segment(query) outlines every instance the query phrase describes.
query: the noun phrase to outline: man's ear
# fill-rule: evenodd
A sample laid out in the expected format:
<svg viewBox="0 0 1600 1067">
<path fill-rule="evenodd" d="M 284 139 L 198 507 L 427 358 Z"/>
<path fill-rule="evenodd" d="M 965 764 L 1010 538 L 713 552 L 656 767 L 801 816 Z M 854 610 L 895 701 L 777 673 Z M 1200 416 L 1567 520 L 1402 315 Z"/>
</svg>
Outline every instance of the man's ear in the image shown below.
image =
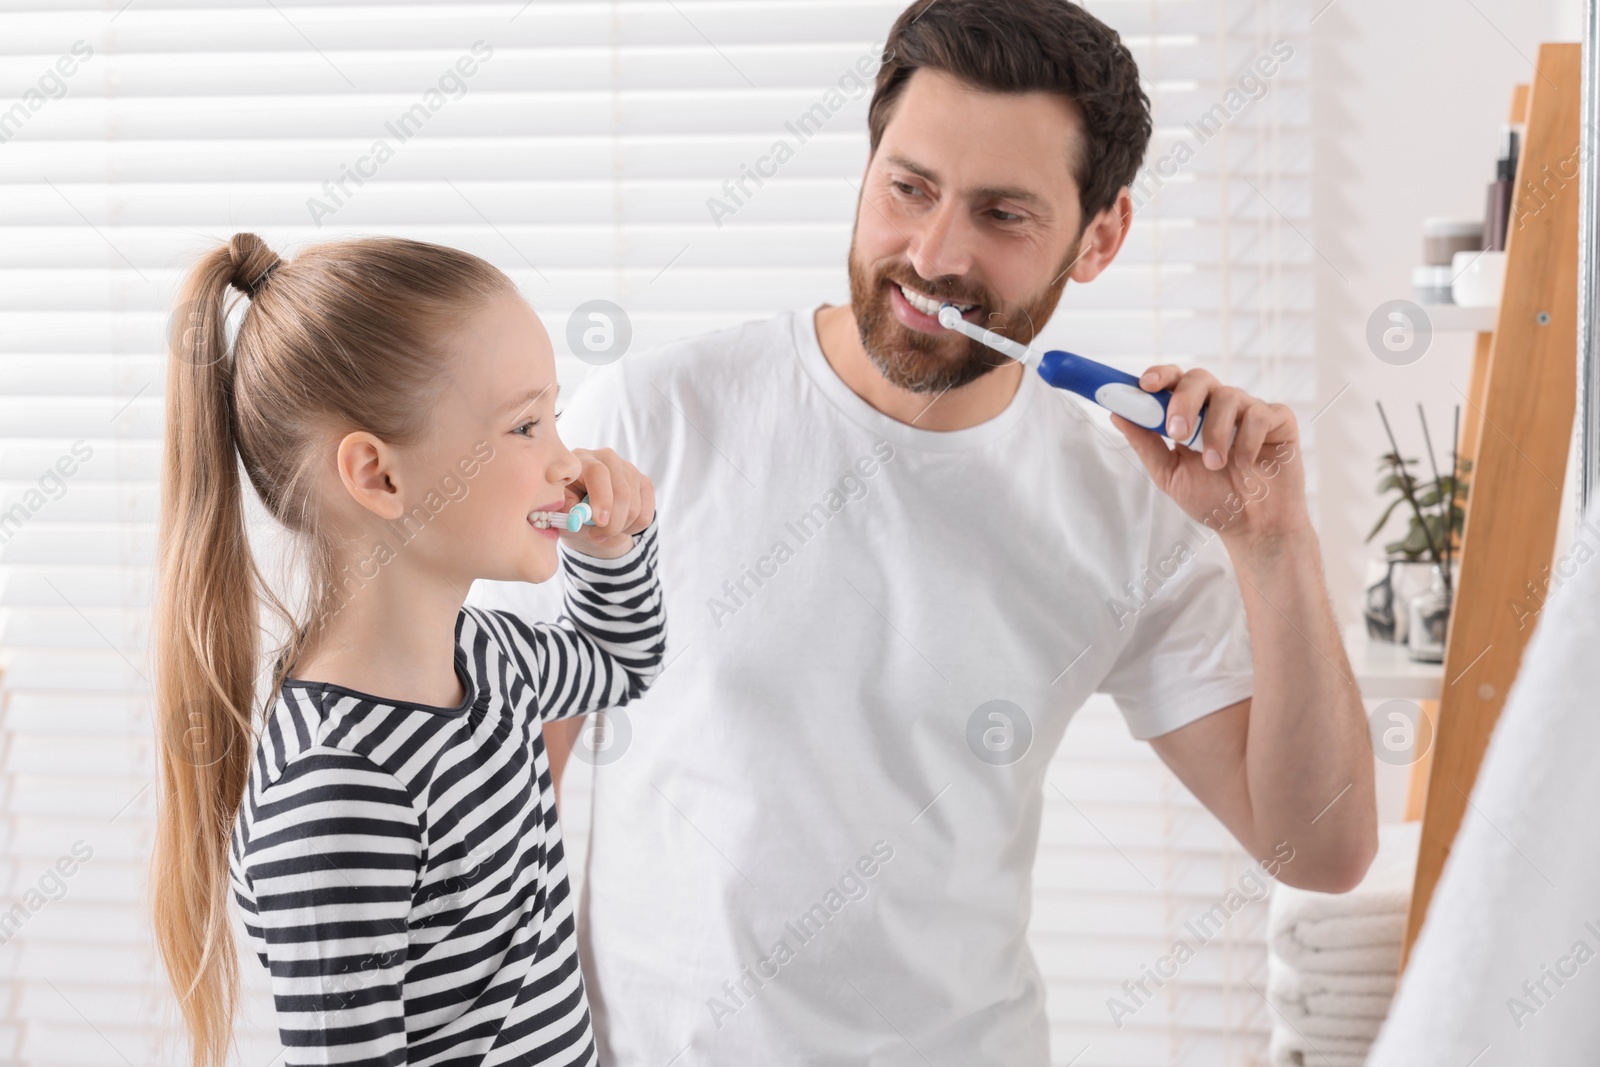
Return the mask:
<svg viewBox="0 0 1600 1067">
<path fill-rule="evenodd" d="M 1083 283 L 1092 281 L 1112 262 L 1123 243 L 1131 226 L 1133 211 L 1130 191 L 1125 187 L 1120 190 L 1114 203 L 1097 214 L 1085 228 L 1079 240 L 1078 258 L 1071 269 L 1070 276 L 1073 281 Z"/>
<path fill-rule="evenodd" d="M 380 518 L 392 521 L 404 514 L 394 449 L 366 430 L 348 433 L 337 445 L 336 464 L 341 481 L 354 500 L 367 510 Z"/>
</svg>

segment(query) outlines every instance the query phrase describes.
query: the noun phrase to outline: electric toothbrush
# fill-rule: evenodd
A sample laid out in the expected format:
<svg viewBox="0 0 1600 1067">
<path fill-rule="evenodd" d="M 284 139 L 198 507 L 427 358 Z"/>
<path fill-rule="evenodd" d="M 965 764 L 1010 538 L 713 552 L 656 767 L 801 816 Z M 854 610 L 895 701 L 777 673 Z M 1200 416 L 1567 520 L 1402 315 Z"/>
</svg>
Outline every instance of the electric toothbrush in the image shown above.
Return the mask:
<svg viewBox="0 0 1600 1067">
<path fill-rule="evenodd" d="M 1041 353 L 1027 346 L 965 320 L 954 306 L 946 304 L 940 307 L 937 318 L 942 326 L 960 333 L 1028 366 L 1035 366 L 1041 378 L 1051 386 L 1076 393 L 1138 425 L 1170 438 L 1166 428 L 1167 407 L 1171 397 L 1171 391 L 1145 392 L 1135 376 L 1069 352 L 1052 350 Z M 1198 452 L 1206 411 L 1202 407 L 1192 434 L 1179 444 Z"/>
</svg>

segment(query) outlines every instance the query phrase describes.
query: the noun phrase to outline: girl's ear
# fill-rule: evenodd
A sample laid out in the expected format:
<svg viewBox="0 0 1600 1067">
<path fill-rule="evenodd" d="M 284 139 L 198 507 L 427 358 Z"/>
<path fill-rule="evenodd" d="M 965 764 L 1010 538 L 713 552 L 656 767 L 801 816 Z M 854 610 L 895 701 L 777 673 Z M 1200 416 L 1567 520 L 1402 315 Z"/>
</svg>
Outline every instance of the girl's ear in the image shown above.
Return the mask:
<svg viewBox="0 0 1600 1067">
<path fill-rule="evenodd" d="M 405 511 L 400 488 L 396 454 L 390 446 L 366 431 L 357 431 L 346 435 L 338 444 L 336 462 L 341 481 L 348 492 L 362 507 L 380 518 L 391 521 L 399 518 Z"/>
</svg>

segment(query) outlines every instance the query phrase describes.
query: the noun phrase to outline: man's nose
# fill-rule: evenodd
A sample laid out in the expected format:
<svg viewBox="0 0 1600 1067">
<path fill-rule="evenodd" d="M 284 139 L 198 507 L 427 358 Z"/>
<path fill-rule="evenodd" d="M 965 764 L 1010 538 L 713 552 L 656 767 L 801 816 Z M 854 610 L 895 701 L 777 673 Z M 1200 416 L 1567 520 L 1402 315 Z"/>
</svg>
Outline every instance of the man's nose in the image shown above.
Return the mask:
<svg viewBox="0 0 1600 1067">
<path fill-rule="evenodd" d="M 930 279 L 946 276 L 963 276 L 970 273 L 973 263 L 974 232 L 967 214 L 954 200 L 946 200 L 921 217 L 918 229 L 909 236 L 908 260 L 921 277 Z"/>
</svg>

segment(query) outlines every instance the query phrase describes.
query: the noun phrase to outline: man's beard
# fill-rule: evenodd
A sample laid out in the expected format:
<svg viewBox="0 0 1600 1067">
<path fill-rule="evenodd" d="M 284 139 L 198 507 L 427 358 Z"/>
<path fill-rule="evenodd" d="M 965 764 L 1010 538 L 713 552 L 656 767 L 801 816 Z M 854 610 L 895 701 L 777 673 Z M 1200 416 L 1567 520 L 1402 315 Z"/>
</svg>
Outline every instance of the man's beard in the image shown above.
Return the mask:
<svg viewBox="0 0 1600 1067">
<path fill-rule="evenodd" d="M 1025 345 L 1031 342 L 1054 311 L 1067 282 L 1069 260 L 1042 292 L 1015 306 L 1006 307 L 985 292 L 977 291 L 948 276 L 931 281 L 921 279 L 907 263 L 891 264 L 870 272 L 857 259 L 853 239 L 848 265 L 852 304 L 861 341 L 870 359 L 889 383 L 912 393 L 941 393 L 970 383 L 1012 361 L 979 342 L 949 330 L 943 335 L 921 333 L 900 323 L 890 306 L 891 297 L 886 282 L 895 282 L 944 302 L 980 305 L 983 317 L 978 324 Z"/>
</svg>

